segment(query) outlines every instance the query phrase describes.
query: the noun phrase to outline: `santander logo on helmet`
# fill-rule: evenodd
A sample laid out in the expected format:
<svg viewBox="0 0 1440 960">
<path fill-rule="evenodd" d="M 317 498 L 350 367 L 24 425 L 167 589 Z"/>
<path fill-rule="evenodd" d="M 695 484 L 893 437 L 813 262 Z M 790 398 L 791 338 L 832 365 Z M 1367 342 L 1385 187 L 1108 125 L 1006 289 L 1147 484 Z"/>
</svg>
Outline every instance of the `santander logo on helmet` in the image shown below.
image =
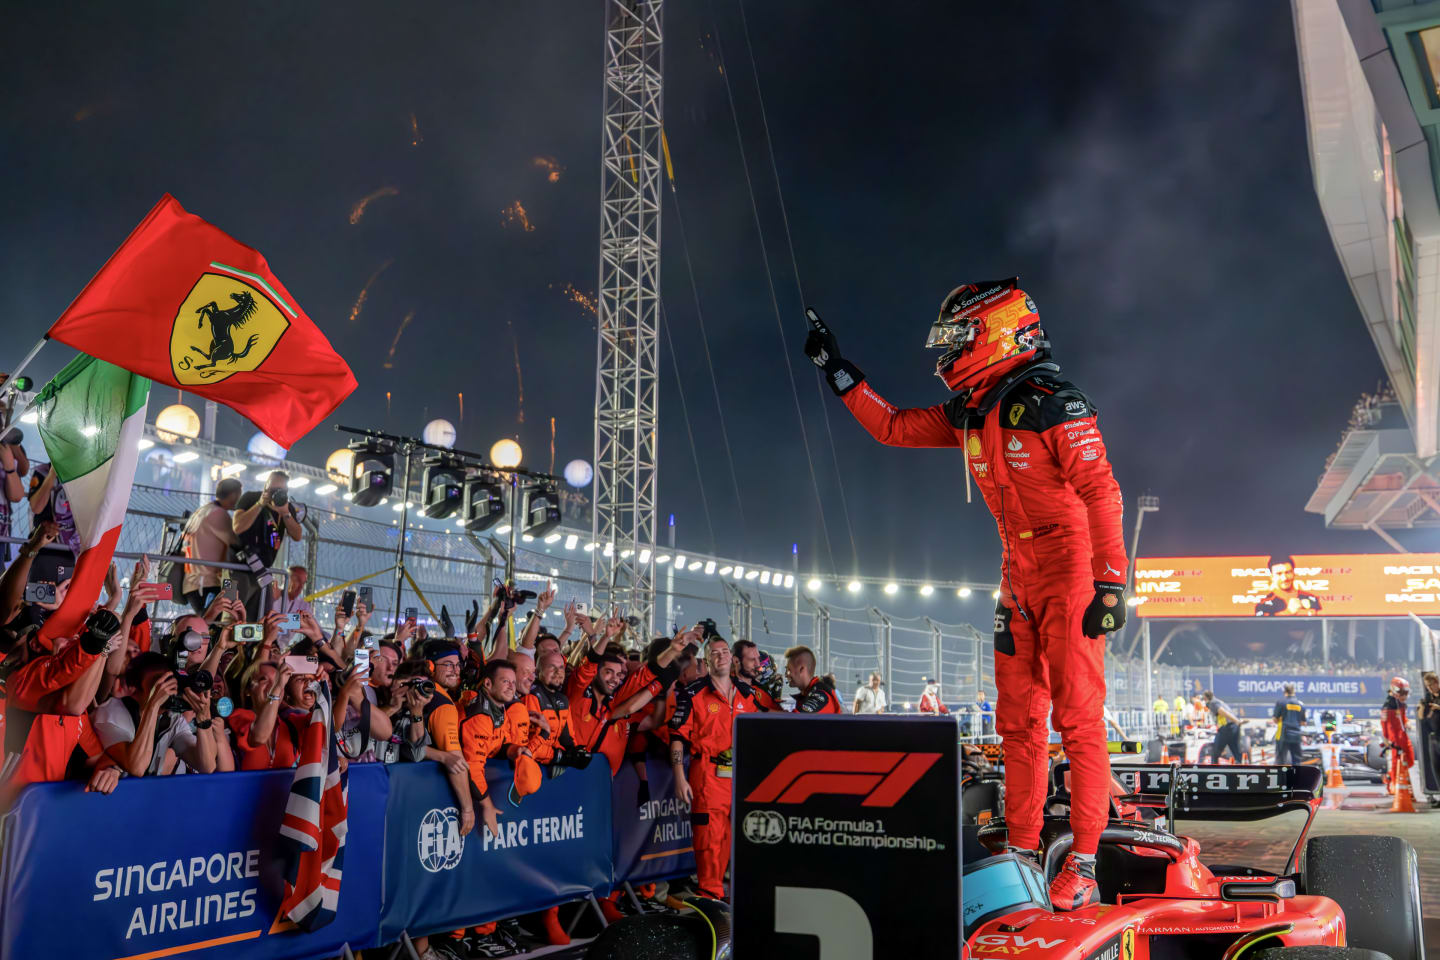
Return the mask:
<svg viewBox="0 0 1440 960">
<path fill-rule="evenodd" d="M 1018 285 L 1018 277 L 1002 280 L 964 284 L 954 289 L 942 302 L 938 319 L 932 326 L 926 347 L 946 350 L 937 362 L 935 373 L 953 390 L 972 389 L 1048 352 L 1048 344 L 1041 330 L 1035 303 Z"/>
</svg>

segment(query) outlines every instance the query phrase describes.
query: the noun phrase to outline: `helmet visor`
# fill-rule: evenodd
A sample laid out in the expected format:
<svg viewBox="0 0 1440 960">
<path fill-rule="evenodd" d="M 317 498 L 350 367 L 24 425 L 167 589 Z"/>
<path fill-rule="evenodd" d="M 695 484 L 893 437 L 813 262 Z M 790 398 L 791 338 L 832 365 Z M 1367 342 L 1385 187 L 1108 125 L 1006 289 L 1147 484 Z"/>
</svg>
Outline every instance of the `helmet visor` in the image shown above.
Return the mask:
<svg viewBox="0 0 1440 960">
<path fill-rule="evenodd" d="M 962 320 L 937 322 L 932 325 L 926 343 L 926 348 L 954 350 L 966 347 L 973 341 L 978 327 L 978 322 L 971 317 Z"/>
</svg>

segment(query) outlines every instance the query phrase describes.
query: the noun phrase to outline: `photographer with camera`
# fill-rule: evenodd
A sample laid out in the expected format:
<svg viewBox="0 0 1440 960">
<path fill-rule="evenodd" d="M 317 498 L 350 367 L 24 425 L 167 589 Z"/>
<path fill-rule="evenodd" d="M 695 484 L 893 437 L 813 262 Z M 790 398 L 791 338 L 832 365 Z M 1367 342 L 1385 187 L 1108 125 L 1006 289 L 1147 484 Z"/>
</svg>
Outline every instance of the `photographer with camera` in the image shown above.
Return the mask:
<svg viewBox="0 0 1440 960">
<path fill-rule="evenodd" d="M 427 665 L 420 661 L 406 661 L 395 668 L 392 684 L 396 709 L 389 711 L 393 731 L 388 742 L 376 745 L 377 759 L 384 763 L 403 762 L 418 762 L 426 759 L 425 747 L 430 743 L 424 720 L 424 707 L 433 694 L 433 681 L 429 679 Z"/>
<path fill-rule="evenodd" d="M 285 535 L 298 542 L 303 538 L 303 530 L 288 492 L 289 474 L 282 470 L 271 471 L 263 491 L 249 491 L 239 498 L 232 519 L 232 529 L 237 539 L 236 561 L 250 564 L 249 572 L 232 571 L 232 576 L 242 585 L 241 596 L 247 611 L 247 620 L 258 620 L 263 588 L 271 582 L 267 569 L 273 565 Z"/>
<path fill-rule="evenodd" d="M 205 673 L 183 674 L 171 667 L 171 661 L 160 653 L 146 652 L 136 657 L 127 670 L 126 679 L 135 696 L 112 697 L 94 711 L 92 720 L 97 736 L 109 756 L 130 776 L 151 776 L 190 772 L 211 773 L 216 771 L 216 743 L 211 732 L 214 726 L 210 703 L 211 674 Z"/>
<path fill-rule="evenodd" d="M 0 577 L 0 621 L 17 630 L 27 623 L 39 622 L 32 617 L 16 622 L 18 618 L 33 601 L 36 592 L 31 589 L 30 577 L 33 561 L 39 556 L 42 549 L 52 543 L 59 535 L 58 525 L 53 521 L 36 523 L 26 543 L 22 545 L 19 555 Z"/>
</svg>

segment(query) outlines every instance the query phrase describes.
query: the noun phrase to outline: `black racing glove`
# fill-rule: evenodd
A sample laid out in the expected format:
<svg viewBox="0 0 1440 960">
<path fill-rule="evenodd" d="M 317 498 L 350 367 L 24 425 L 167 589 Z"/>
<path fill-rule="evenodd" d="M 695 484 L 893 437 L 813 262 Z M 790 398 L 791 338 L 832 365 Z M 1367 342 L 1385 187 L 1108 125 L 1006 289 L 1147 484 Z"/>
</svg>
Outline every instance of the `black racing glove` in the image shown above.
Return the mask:
<svg viewBox="0 0 1440 960">
<path fill-rule="evenodd" d="M 467 632 L 467 636 L 474 635 L 477 631 L 480 615 L 478 601 L 472 599 L 472 606 L 471 610 L 465 613 L 465 620 Z"/>
<path fill-rule="evenodd" d="M 1126 621 L 1125 585 L 1120 584 L 1095 581 L 1095 596 L 1085 610 L 1082 619 L 1082 631 L 1087 638 L 1098 638 L 1107 633 L 1116 631 L 1123 627 Z"/>
<path fill-rule="evenodd" d="M 445 638 L 454 639 L 454 625 L 452 620 L 445 605 L 442 603 L 439 619 Z"/>
<path fill-rule="evenodd" d="M 84 632 L 79 637 L 80 646 L 87 654 L 99 654 L 107 651 L 109 642 L 119 632 L 120 622 L 117 616 L 110 610 L 102 608 L 91 613 L 87 619 Z"/>
<path fill-rule="evenodd" d="M 836 339 L 813 309 L 807 308 L 806 312 L 812 328 L 805 341 L 804 352 L 811 361 L 824 372 L 826 381 L 837 396 L 842 396 L 865 379 L 863 372 L 840 356 Z"/>
</svg>

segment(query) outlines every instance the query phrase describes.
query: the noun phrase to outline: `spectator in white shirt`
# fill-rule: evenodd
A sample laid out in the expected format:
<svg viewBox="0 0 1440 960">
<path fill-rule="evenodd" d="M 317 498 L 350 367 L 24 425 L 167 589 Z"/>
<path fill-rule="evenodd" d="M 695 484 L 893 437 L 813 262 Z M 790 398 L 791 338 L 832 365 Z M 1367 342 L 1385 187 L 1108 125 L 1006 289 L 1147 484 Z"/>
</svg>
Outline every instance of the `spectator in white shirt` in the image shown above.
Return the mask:
<svg viewBox="0 0 1440 960">
<path fill-rule="evenodd" d="M 868 684 L 860 687 L 855 695 L 853 707 L 853 714 L 877 714 L 886 712 L 887 700 L 883 687 L 882 676 L 878 673 L 872 673 L 869 678 Z"/>
</svg>

